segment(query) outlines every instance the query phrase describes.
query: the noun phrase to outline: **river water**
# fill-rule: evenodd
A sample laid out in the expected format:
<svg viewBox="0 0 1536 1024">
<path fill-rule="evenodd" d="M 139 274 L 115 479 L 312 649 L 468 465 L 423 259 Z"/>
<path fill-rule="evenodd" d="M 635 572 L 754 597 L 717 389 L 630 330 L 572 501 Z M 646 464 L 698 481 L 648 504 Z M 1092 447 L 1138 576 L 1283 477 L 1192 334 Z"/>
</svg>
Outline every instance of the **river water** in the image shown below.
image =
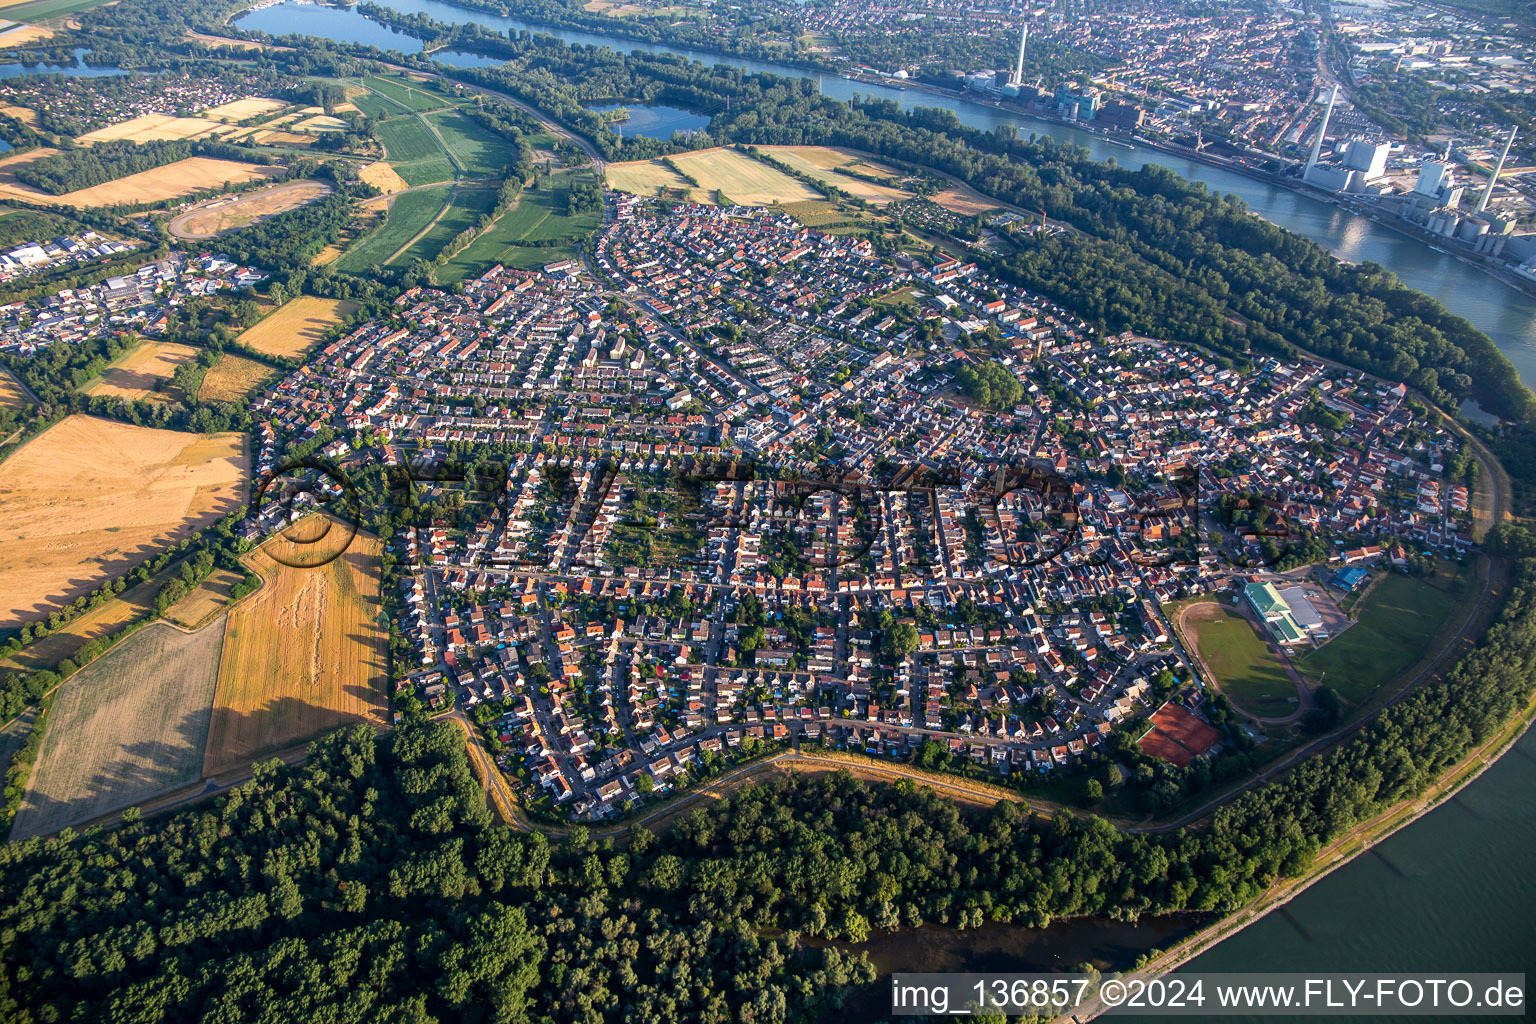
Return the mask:
<svg viewBox="0 0 1536 1024">
<path fill-rule="evenodd" d="M 435 0 L 377 0 L 381 5 L 406 13 L 421 13 L 443 23 L 474 23 L 503 33 L 511 30 L 549 34 L 576 45 L 609 46 L 618 51 L 672 52 L 704 62 L 793 77 L 819 79 L 822 93 L 844 101 L 856 94 L 893 100 L 904 108 L 923 106 L 950 109 L 966 125 L 983 129 L 1006 125 L 1086 147 L 1097 160 L 1113 159 L 1126 166 L 1159 165 L 1220 192 L 1238 195 L 1255 214 L 1319 243 L 1340 258 L 1354 262 L 1371 260 L 1394 271 L 1404 283 L 1431 295 L 1487 333 L 1515 366 L 1528 386 L 1536 382 L 1536 299 L 1464 262 L 1365 217 L 1281 187 L 1142 146 L 1130 150 L 1077 128 L 1040 121 L 966 99 L 889 86 L 860 83 L 769 63 L 635 41 L 583 31 L 550 28 L 522 20 L 472 11 Z M 279 35 L 295 32 L 416 53 L 422 48 L 419 41 L 370 20 L 353 9 L 287 1 L 243 14 L 235 21 L 240 27 Z"/>
<path fill-rule="evenodd" d="M 1188 970 L 1338 971 L 1526 971 L 1536 966 L 1536 735 L 1531 733 L 1463 793 L 1311 887 L 1294 900 L 1190 963 Z M 1128 151 L 1088 132 L 1034 120 L 967 100 L 860 83 L 748 60 L 677 49 L 704 62 L 820 80 L 823 93 L 838 99 L 874 94 L 906 106 L 935 106 L 951 110 L 966 124 L 984 129 L 1003 123 L 1085 146 L 1097 157 L 1137 167 L 1151 162 L 1243 199 L 1254 213 L 1323 245 L 1343 260 L 1377 262 L 1484 330 L 1515 365 L 1526 385 L 1536 385 L 1536 300 L 1464 263 L 1382 225 L 1293 191 L 1143 147 Z M 1166 918 L 1132 927 L 1106 922 L 1065 922 L 1043 933 L 997 926 L 961 933 L 935 928 L 874 938 L 867 948 L 884 973 L 929 965 L 929 969 L 1025 971 L 1068 967 L 1090 959 L 1109 969 L 1123 969 L 1148 947 L 1167 947 L 1188 925 Z M 350 10 L 286 3 L 241 15 L 239 26 L 279 34 L 296 31 L 413 52 L 421 45 Z M 451 23 L 474 22 L 494 29 L 544 32 L 576 44 L 662 52 L 664 47 L 472 12 L 433 0 L 378 0 L 385 6 Z M 844 1020 L 883 1018 L 876 987 Z"/>
</svg>

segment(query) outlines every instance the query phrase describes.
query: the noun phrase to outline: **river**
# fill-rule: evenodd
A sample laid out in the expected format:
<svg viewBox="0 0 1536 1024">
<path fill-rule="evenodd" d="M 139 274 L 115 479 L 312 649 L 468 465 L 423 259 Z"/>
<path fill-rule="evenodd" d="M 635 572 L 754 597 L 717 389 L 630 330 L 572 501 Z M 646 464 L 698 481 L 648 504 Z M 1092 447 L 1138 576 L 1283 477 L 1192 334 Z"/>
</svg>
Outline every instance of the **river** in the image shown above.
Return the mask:
<svg viewBox="0 0 1536 1024">
<path fill-rule="evenodd" d="M 1455 798 L 1329 875 L 1288 904 L 1193 961 L 1188 970 L 1523 971 L 1536 964 L 1536 733 L 1528 733 L 1512 751 Z M 760 62 L 678 50 L 702 61 L 804 78 L 820 77 L 823 93 L 842 100 L 857 94 L 887 97 L 906 107 L 935 106 L 951 110 L 967 125 L 983 128 L 1004 124 L 1088 147 L 1095 157 L 1137 166 L 1153 163 L 1241 198 L 1260 216 L 1317 242 L 1347 261 L 1375 261 L 1484 330 L 1513 362 L 1527 386 L 1536 385 L 1536 300 L 1458 260 L 1375 222 L 1283 188 L 1143 147 L 1127 151 L 1087 132 L 1027 118 L 963 99 L 852 82 Z M 883 972 L 927 964 L 954 970 L 1036 970 L 1090 958 L 1111 969 L 1123 969 L 1146 947 L 1167 945 L 1182 928 L 1166 919 L 1131 928 L 1106 922 L 1069 922 L 1043 934 L 999 926 L 962 933 L 939 928 L 875 938 L 868 947 Z M 343 41 L 419 50 L 420 46 L 348 9 L 302 6 L 288 1 L 239 17 L 241 27 L 279 34 L 298 30 Z M 495 29 L 545 32 L 573 43 L 660 52 L 664 47 L 481 14 L 432 0 L 378 0 L 386 6 L 452 23 L 473 22 Z M 866 995 L 841 1020 L 877 1019 L 886 1015 L 875 995 Z"/>
<path fill-rule="evenodd" d="M 966 125 L 986 129 L 1003 124 L 1086 147 L 1097 160 L 1113 159 L 1126 166 L 1159 165 L 1220 192 L 1238 195 L 1255 214 L 1319 243 L 1340 258 L 1353 262 L 1372 261 L 1392 270 L 1403 282 L 1432 296 L 1488 334 L 1511 361 L 1528 387 L 1536 381 L 1536 298 L 1497 280 L 1477 268 L 1376 222 L 1292 190 L 1143 146 L 1127 149 L 1078 128 L 1033 119 L 960 97 L 858 82 L 774 64 L 569 29 L 554 29 L 527 21 L 468 10 L 437 0 L 377 0 L 381 5 L 406 13 L 423 14 L 443 23 L 473 23 L 501 32 L 512 30 L 549 34 L 573 44 L 607 46 L 620 51 L 671 52 L 707 63 L 820 81 L 822 93 L 844 101 L 856 94 L 893 100 L 904 108 L 923 106 L 949 109 Z M 287 1 L 245 13 L 235 20 L 240 27 L 279 35 L 295 32 L 414 53 L 422 48 L 419 41 L 370 20 L 353 9 Z"/>
</svg>

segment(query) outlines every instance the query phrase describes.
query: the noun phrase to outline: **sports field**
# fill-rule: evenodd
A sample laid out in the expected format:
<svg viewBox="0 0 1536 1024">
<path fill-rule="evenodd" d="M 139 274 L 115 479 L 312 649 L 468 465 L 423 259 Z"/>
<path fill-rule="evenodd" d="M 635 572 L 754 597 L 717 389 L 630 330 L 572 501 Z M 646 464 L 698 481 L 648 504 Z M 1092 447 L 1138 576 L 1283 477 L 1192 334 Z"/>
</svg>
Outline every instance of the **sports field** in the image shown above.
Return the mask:
<svg viewBox="0 0 1536 1024">
<path fill-rule="evenodd" d="M 347 300 L 337 300 L 305 295 L 292 299 L 240 335 L 237 340 L 263 354 L 284 357 L 299 355 L 318 342 L 329 329 L 357 310 L 357 304 Z"/>
<path fill-rule="evenodd" d="M 1222 691 L 1234 702 L 1255 714 L 1267 717 L 1285 717 L 1297 708 L 1296 687 L 1281 662 L 1247 619 L 1213 601 L 1195 605 L 1189 609 L 1185 622 L 1200 655 L 1215 676 Z"/>
<path fill-rule="evenodd" d="M 20 409 L 28 407 L 32 404 L 30 399 L 21 385 L 7 370 L 0 368 L 0 408 Z"/>
<path fill-rule="evenodd" d="M 224 629 L 221 620 L 190 634 L 164 624 L 153 624 L 140 630 L 67 681 L 55 695 L 37 766 L 14 823 L 12 838 L 49 834 L 196 782 L 201 776 Z"/>
<path fill-rule="evenodd" d="M 0 628 L 21 625 L 98 586 L 103 579 L 116 576 L 235 507 L 241 498 L 248 470 L 241 433 L 201 435 L 143 427 L 73 414 L 25 444 L 0 466 L 0 559 L 7 572 L 0 593 Z"/>
<path fill-rule="evenodd" d="M 272 558 L 271 551 L 289 560 L 299 549 L 278 538 L 252 553 L 245 561 L 266 580 L 262 589 L 230 610 L 204 771 L 213 776 L 305 740 L 329 728 L 360 719 L 382 729 L 385 723 L 385 674 L 386 632 L 380 621 L 379 587 L 381 543 L 360 533 L 341 556 L 318 568 L 293 568 Z"/>
<path fill-rule="evenodd" d="M 158 390 L 164 381 L 168 381 L 178 368 L 196 358 L 198 350 L 190 346 L 174 343 L 150 341 L 141 343 L 118 358 L 98 377 L 84 386 L 82 392 L 88 395 L 135 400 L 152 398 L 168 401 L 171 397 Z"/>
<path fill-rule="evenodd" d="M 1434 582 L 1393 572 L 1380 579 L 1353 611 L 1358 621 L 1319 649 L 1309 652 L 1297 661 L 1300 669 L 1356 704 L 1364 702 L 1378 687 L 1405 672 L 1434 647 L 1438 631 L 1459 608 L 1470 591 L 1467 574 L 1440 576 Z"/>
<path fill-rule="evenodd" d="M 192 139 L 228 133 L 229 127 L 202 117 L 178 117 L 173 115 L 149 113 L 87 133 L 76 138 L 76 144 L 88 146 L 98 142 L 123 140 L 139 142 Z"/>
<path fill-rule="evenodd" d="M 191 239 L 206 239 L 246 226 L 307 204 L 331 192 L 329 184 L 313 181 L 299 181 L 286 183 L 240 196 L 232 201 L 225 199 L 171 219 L 166 226 L 168 230 L 179 237 Z"/>
<path fill-rule="evenodd" d="M 204 190 L 280 174 L 280 168 L 202 157 L 193 157 L 56 197 L 20 184 L 0 173 L 0 198 L 47 205 L 62 204 L 80 208 L 156 202 Z M 52 151 L 34 151 L 23 155 L 34 160 Z"/>
<path fill-rule="evenodd" d="M 198 395 L 199 401 L 205 403 L 243 403 L 255 389 L 267 383 L 278 373 L 270 367 L 240 355 L 226 352 L 207 372 Z"/>
<path fill-rule="evenodd" d="M 875 205 L 882 205 L 911 198 L 913 193 L 891 185 L 878 184 L 836 172 L 838 168 L 850 169 L 862 174 L 889 178 L 895 178 L 895 172 L 883 165 L 868 163 L 860 156 L 829 147 L 795 146 L 767 146 L 761 148 L 764 153 L 825 185 L 832 186 L 851 196 L 865 200 Z"/>
</svg>

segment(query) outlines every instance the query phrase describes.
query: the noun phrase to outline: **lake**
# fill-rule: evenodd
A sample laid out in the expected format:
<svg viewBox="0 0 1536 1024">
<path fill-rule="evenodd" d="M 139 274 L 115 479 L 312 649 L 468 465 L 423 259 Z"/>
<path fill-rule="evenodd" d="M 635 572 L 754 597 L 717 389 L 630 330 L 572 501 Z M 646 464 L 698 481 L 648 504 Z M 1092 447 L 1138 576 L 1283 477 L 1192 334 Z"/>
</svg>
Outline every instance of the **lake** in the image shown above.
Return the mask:
<svg viewBox="0 0 1536 1024">
<path fill-rule="evenodd" d="M 617 134 L 664 140 L 669 140 L 676 131 L 693 131 L 707 128 L 710 118 L 678 108 L 661 105 L 650 106 L 634 103 L 621 103 L 590 108 L 599 113 L 623 109 L 630 115 L 626 120 L 613 123 L 611 127 Z"/>
<path fill-rule="evenodd" d="M 12 79 L 32 75 L 56 74 L 74 77 L 106 77 L 129 74 L 127 70 L 117 67 L 109 66 L 95 67 L 84 64 L 82 60 L 90 52 L 82 47 L 74 50 L 77 63 L 73 65 L 62 65 L 38 63 L 30 65 L 18 63 L 0 64 L 0 79 Z"/>
</svg>

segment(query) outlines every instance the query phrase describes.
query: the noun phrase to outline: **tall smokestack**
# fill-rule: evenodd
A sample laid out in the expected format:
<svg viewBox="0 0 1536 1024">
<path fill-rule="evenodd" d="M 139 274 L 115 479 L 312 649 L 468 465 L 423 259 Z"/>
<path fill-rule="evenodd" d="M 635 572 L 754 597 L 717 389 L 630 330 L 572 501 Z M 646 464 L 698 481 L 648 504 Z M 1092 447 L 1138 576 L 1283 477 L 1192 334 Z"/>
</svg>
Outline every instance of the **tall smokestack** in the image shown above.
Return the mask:
<svg viewBox="0 0 1536 1024">
<path fill-rule="evenodd" d="M 1023 83 L 1023 72 L 1025 51 L 1028 35 L 1028 26 L 1026 22 L 1022 27 L 1021 39 L 1018 52 L 1015 70 L 1010 83 L 1021 88 Z"/>
<path fill-rule="evenodd" d="M 1517 130 L 1512 128 L 1505 145 L 1494 169 L 1486 184 L 1476 208 L 1475 213 L 1480 214 L 1484 212 L 1491 197 L 1492 192 L 1510 150 Z"/>
<path fill-rule="evenodd" d="M 1313 170 L 1319 158 L 1322 144 L 1336 99 L 1339 86 L 1335 83 L 1331 88 L 1325 111 L 1317 131 L 1307 164 L 1303 174 L 1303 179 Z"/>
</svg>

